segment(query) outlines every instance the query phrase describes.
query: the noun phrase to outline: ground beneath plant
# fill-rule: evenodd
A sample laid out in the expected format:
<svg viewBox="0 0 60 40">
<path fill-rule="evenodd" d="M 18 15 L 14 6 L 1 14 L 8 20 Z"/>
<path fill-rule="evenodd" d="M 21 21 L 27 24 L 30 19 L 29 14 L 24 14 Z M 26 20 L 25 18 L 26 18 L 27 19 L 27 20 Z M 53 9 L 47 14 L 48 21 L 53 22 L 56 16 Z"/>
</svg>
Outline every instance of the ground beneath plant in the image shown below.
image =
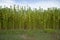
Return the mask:
<svg viewBox="0 0 60 40">
<path fill-rule="evenodd" d="M 20 32 L 15 34 L 14 32 L 9 34 L 10 33 L 1 33 L 0 31 L 0 40 L 60 40 L 60 33 L 56 33 L 55 32 L 53 33 L 49 33 L 41 32 L 37 32 L 25 33 L 27 32 L 20 33 Z"/>
</svg>

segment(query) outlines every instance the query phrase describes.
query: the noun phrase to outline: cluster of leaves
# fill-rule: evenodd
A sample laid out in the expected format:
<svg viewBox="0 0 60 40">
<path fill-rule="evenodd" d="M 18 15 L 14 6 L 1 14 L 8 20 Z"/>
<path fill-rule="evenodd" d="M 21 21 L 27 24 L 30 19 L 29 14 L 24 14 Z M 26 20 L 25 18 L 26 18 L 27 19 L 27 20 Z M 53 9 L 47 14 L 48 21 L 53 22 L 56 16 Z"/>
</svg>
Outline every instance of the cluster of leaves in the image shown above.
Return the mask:
<svg viewBox="0 0 60 40">
<path fill-rule="evenodd" d="M 60 29 L 60 8 L 49 8 L 46 10 L 41 9 L 43 8 L 36 9 L 36 7 L 33 11 L 30 7 L 28 8 L 27 9 L 23 7 L 21 8 L 17 7 L 16 9 L 15 5 L 12 9 L 12 7 L 8 8 L 7 7 L 3 8 L 0 7 L 0 29 Z"/>
</svg>

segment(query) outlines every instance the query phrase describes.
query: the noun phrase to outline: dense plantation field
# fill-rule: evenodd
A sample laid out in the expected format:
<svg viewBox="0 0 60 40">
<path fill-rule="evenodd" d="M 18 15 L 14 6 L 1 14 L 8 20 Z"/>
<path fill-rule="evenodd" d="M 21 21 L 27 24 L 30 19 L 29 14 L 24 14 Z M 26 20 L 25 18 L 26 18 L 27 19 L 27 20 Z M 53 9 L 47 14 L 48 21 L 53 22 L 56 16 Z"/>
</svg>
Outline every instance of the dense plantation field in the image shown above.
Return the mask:
<svg viewBox="0 0 60 40">
<path fill-rule="evenodd" d="M 26 9 L 26 7 L 21 7 L 17 6 L 17 7 L 14 5 L 13 9 L 11 5 L 10 8 L 6 7 L 4 8 L 0 7 L 0 29 L 6 29 L 4 30 L 13 29 L 60 29 L 60 8 L 49 8 L 46 10 L 41 9 L 43 8 L 36 9 L 36 8 L 32 10 L 30 7 Z"/>
<path fill-rule="evenodd" d="M 60 30 L 54 30 L 50 29 L 52 30 L 0 30 L 0 40 L 60 40 Z"/>
<path fill-rule="evenodd" d="M 2 8 L 1 6 L 0 9 L 0 40 L 60 40 L 60 8 L 49 8 L 46 10 L 41 9 L 43 8 L 36 9 L 36 8 L 32 10 L 30 7 L 26 9 L 27 8 L 23 7 L 22 8 L 18 6 L 17 7 L 14 5 L 13 9 L 11 5 L 10 8 L 6 7 Z"/>
</svg>

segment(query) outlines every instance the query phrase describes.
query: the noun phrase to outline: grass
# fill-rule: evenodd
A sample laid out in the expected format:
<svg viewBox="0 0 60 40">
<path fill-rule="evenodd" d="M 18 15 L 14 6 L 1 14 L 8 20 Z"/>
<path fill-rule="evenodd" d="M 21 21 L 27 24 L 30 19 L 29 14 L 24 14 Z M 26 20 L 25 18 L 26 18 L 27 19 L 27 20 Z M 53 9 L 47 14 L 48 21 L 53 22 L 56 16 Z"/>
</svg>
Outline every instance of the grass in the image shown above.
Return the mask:
<svg viewBox="0 0 60 40">
<path fill-rule="evenodd" d="M 59 33 L 60 30 L 56 30 L 48 29 L 46 30 L 0 30 L 0 40 L 60 40 L 59 36 L 60 38 L 60 31 Z"/>
</svg>

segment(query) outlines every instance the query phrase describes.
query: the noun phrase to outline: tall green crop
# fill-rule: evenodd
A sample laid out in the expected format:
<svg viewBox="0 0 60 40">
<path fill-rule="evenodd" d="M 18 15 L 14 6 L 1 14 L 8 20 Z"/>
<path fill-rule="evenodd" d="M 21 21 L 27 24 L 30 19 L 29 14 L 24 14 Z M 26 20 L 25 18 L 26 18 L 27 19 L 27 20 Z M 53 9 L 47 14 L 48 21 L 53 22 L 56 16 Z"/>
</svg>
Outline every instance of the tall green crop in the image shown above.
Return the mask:
<svg viewBox="0 0 60 40">
<path fill-rule="evenodd" d="M 16 8 L 15 4 L 13 9 L 11 5 L 10 8 L 4 7 L 6 8 L 1 8 L 0 6 L 0 29 L 29 29 L 33 30 L 34 29 L 60 29 L 60 9 L 58 8 L 49 8 L 46 10 L 44 10 L 40 8 L 41 9 L 36 9 L 36 7 L 33 11 L 30 7 L 26 9 L 26 7 L 24 7 L 20 8 L 19 6 Z"/>
</svg>

